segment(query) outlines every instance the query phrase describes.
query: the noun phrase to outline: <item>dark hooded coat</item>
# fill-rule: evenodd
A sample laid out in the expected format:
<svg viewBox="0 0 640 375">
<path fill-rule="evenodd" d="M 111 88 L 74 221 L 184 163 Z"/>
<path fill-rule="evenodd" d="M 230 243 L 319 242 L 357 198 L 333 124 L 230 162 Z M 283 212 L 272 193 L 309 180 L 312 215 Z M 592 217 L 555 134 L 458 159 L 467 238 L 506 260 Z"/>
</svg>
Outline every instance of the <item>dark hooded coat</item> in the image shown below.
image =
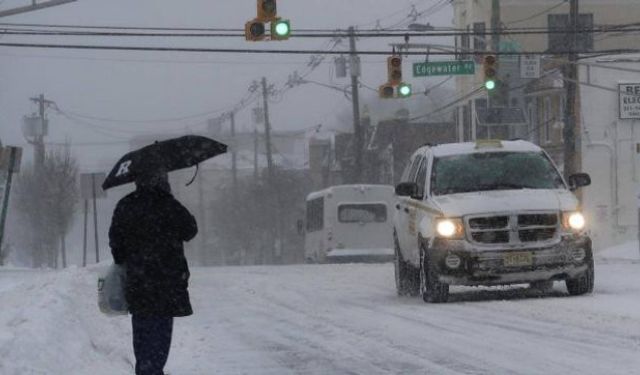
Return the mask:
<svg viewBox="0 0 640 375">
<path fill-rule="evenodd" d="M 184 252 L 183 242 L 191 240 L 197 233 L 196 221 L 189 211 L 172 196 L 168 188 L 138 185 L 137 190 L 120 200 L 115 210 L 109 232 L 110 245 L 115 263 L 125 265 L 127 274 L 126 297 L 130 313 L 134 315 L 145 316 L 173 317 L 186 316 L 193 314 L 187 289 L 190 274 Z"/>
</svg>

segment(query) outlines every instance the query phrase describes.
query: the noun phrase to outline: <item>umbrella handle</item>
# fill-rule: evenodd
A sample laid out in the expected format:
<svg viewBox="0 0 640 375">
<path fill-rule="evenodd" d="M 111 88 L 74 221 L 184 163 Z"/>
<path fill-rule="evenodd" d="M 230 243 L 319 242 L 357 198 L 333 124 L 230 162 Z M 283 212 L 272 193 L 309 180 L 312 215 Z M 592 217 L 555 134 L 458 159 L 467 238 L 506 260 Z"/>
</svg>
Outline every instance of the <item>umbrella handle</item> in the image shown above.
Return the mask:
<svg viewBox="0 0 640 375">
<path fill-rule="evenodd" d="M 199 164 L 196 164 L 196 170 L 192 178 L 185 186 L 187 186 L 187 187 L 191 185 L 194 181 L 198 173 L 199 168 Z"/>
</svg>

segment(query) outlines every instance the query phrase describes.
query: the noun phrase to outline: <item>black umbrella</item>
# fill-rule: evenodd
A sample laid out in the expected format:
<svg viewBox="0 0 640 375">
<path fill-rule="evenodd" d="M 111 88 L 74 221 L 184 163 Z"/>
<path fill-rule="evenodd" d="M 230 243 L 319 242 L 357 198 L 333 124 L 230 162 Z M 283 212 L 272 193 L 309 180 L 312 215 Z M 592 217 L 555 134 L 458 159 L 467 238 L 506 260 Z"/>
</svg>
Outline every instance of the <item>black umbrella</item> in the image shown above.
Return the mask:
<svg viewBox="0 0 640 375">
<path fill-rule="evenodd" d="M 135 181 L 137 177 L 157 170 L 169 172 L 190 167 L 227 151 L 227 145 L 203 136 L 190 135 L 155 143 L 128 153 L 119 160 L 106 178 L 102 186 L 104 190 Z"/>
</svg>

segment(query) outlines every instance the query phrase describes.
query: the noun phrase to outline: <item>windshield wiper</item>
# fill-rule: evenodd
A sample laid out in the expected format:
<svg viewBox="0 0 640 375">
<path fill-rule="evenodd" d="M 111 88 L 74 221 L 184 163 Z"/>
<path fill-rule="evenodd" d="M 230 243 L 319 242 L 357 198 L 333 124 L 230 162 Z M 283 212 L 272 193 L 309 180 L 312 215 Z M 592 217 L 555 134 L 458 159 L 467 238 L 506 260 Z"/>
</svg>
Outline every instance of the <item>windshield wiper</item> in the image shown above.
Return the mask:
<svg viewBox="0 0 640 375">
<path fill-rule="evenodd" d="M 519 190 L 529 188 L 529 187 L 517 184 L 503 183 L 498 183 L 494 184 L 480 185 L 477 187 L 477 191 L 503 190 Z"/>
</svg>

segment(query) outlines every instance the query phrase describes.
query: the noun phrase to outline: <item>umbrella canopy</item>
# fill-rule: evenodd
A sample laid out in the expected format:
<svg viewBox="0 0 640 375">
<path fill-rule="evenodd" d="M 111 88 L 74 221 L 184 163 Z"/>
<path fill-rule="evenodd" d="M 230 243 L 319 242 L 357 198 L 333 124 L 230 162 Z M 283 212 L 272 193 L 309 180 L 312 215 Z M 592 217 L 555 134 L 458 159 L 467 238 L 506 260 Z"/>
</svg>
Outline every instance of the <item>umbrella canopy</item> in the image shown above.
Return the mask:
<svg viewBox="0 0 640 375">
<path fill-rule="evenodd" d="M 121 158 L 106 178 L 102 186 L 104 190 L 117 186 L 133 182 L 140 176 L 157 171 L 169 172 L 190 167 L 227 151 L 227 145 L 203 136 L 190 135 L 155 143 L 128 153 Z"/>
</svg>

